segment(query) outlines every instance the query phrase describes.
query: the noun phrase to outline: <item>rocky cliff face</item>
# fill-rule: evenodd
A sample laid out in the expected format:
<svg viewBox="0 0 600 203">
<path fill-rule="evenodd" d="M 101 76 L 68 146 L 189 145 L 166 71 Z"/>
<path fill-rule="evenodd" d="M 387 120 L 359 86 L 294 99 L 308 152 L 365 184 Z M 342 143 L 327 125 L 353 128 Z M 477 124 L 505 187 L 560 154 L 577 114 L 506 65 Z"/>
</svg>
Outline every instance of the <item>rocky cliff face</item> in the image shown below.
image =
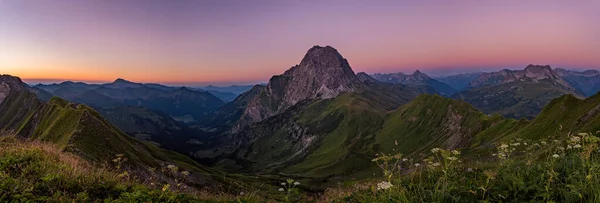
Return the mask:
<svg viewBox="0 0 600 203">
<path fill-rule="evenodd" d="M 22 82 L 20 78 L 8 75 L 0 75 L 0 102 L 1 104 L 13 89 L 14 92 L 14 90 L 18 91 L 25 90 L 26 88 L 25 84 Z"/>
<path fill-rule="evenodd" d="M 333 98 L 337 96 L 341 93 L 354 91 L 365 87 L 356 76 L 348 63 L 337 50 L 329 46 L 323 47 L 315 46 L 307 51 L 307 53 L 299 64 L 286 71 L 284 74 L 272 77 L 265 89 L 250 101 L 244 113 L 245 117 L 251 122 L 257 122 L 281 112 L 301 101 L 309 99 L 322 99 Z"/>
<path fill-rule="evenodd" d="M 548 65 L 529 65 L 523 70 L 509 70 L 505 69 L 497 72 L 485 73 L 481 74 L 479 78 L 469 83 L 468 87 L 472 88 L 489 85 L 493 85 L 509 83 L 519 81 L 529 81 L 538 82 L 542 80 L 549 80 L 562 86 L 567 89 L 571 89 L 574 90 L 566 81 L 561 78 L 559 74 Z"/>
</svg>

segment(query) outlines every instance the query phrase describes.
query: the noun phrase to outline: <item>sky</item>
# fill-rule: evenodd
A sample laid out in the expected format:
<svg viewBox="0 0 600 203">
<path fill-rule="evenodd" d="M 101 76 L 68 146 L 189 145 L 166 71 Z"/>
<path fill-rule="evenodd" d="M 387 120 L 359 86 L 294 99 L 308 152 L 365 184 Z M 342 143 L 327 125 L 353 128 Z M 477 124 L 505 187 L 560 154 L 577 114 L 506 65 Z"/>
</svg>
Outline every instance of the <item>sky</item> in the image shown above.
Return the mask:
<svg viewBox="0 0 600 203">
<path fill-rule="evenodd" d="M 427 1 L 378 1 L 330 0 L 326 1 L 236 0 L 210 1 L 164 0 L 0 0 L 0 73 L 19 76 L 26 81 L 56 81 L 69 80 L 91 82 L 105 82 L 120 78 L 138 82 L 154 82 L 170 84 L 250 84 L 265 81 L 299 63 L 306 51 L 314 45 L 332 45 L 347 59 L 355 72 L 412 72 L 417 69 L 432 75 L 503 69 L 522 69 L 528 64 L 548 64 L 554 67 L 578 69 L 600 69 L 600 1 L 587 0 L 575 1 L 534 0 L 530 1 L 431 0 Z"/>
</svg>

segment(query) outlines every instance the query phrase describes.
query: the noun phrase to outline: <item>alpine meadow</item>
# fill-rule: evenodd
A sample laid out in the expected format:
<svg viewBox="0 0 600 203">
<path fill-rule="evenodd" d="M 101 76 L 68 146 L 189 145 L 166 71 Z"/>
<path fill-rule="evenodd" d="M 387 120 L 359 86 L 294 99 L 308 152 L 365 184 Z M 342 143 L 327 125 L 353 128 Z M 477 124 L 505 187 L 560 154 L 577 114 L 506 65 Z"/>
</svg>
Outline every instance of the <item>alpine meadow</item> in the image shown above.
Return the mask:
<svg viewBox="0 0 600 203">
<path fill-rule="evenodd" d="M 389 202 L 600 202 L 600 49 L 599 4 L 594 2 L 534 1 L 433 1 L 421 2 L 399 1 L 317 1 L 297 2 L 275 1 L 150 1 L 0 0 L 0 202 Z"/>
</svg>

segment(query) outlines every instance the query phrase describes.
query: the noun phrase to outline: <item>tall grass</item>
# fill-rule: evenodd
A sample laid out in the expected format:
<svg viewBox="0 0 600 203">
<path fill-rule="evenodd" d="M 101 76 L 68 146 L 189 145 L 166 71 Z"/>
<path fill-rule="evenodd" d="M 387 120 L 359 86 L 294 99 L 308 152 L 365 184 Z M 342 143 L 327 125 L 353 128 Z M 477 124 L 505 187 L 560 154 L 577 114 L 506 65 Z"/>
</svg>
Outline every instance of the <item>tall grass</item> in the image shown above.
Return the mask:
<svg viewBox="0 0 600 203">
<path fill-rule="evenodd" d="M 166 167 L 170 176 L 177 177 L 172 182 L 160 182 L 156 179 L 150 180 L 134 176 L 117 164 L 113 167 L 103 167 L 93 165 L 77 156 L 64 152 L 55 145 L 37 141 L 24 141 L 12 136 L 0 136 L 0 202 L 260 202 L 261 198 L 253 196 L 237 196 L 229 194 L 185 189 L 186 178 L 189 172 L 185 171 L 178 171 L 177 166 L 171 165 Z M 120 162 L 118 155 L 115 162 Z"/>
<path fill-rule="evenodd" d="M 516 139 L 508 143 L 498 143 L 494 153 L 484 162 L 479 163 L 472 161 L 462 160 L 459 151 L 454 150 L 432 149 L 432 156 L 418 163 L 414 163 L 407 159 L 400 160 L 401 155 L 382 155 L 374 160 L 382 169 L 384 180 L 358 183 L 354 187 L 328 191 L 324 198 L 328 201 L 351 202 L 600 202 L 600 152 L 598 148 L 599 137 L 586 133 L 581 133 L 576 135 L 568 134 L 560 140 L 549 140 L 534 142 Z M 397 167 L 391 170 L 388 166 Z"/>
</svg>

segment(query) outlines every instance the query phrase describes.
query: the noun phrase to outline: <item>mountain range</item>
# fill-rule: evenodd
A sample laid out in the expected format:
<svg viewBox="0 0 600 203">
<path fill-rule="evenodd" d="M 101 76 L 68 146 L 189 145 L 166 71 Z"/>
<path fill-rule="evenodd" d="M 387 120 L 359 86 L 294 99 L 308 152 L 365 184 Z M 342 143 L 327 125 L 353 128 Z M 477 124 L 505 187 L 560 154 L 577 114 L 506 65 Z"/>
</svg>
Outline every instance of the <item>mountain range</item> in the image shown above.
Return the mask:
<svg viewBox="0 0 600 203">
<path fill-rule="evenodd" d="M 100 85 L 94 85 L 82 83 L 64 82 L 59 84 L 43 85 L 37 85 L 33 87 L 44 91 L 52 95 L 66 99 L 70 101 L 85 104 L 93 107 L 104 108 L 109 108 L 123 106 L 133 106 L 142 107 L 163 112 L 176 119 L 185 122 L 190 122 L 204 119 L 207 114 L 224 104 L 223 100 L 220 99 L 208 92 L 204 91 L 194 90 L 184 87 L 171 87 L 155 84 L 149 84 L 135 83 L 121 79 L 114 80 L 114 82 Z"/>
<path fill-rule="evenodd" d="M 465 74 L 433 78 L 419 71 L 409 75 L 401 73 L 379 74 L 355 73 L 346 58 L 332 46 L 315 46 L 310 48 L 298 64 L 279 75 L 273 76 L 267 84 L 251 86 L 228 103 L 209 92 L 192 88 L 136 83 L 120 79 L 110 83 L 98 85 L 70 82 L 48 85 L 27 86 L 18 77 L 0 75 L 0 131 L 13 133 L 23 138 L 53 143 L 65 151 L 99 164 L 111 162 L 117 153 L 129 158 L 128 166 L 144 174 L 148 168 L 176 164 L 192 172 L 198 188 L 210 185 L 231 186 L 227 178 L 236 178 L 248 186 L 275 192 L 280 186 L 281 179 L 294 178 L 314 192 L 321 192 L 338 183 L 354 179 L 363 180 L 379 177 L 381 170 L 371 162 L 380 153 L 401 153 L 408 159 L 419 161 L 432 154 L 431 148 L 460 149 L 464 157 L 475 163 L 483 162 L 482 155 L 493 153 L 498 143 L 515 139 L 539 140 L 555 136 L 564 128 L 573 133 L 600 131 L 600 104 L 598 72 L 554 69 L 546 65 L 528 65 L 522 70 L 501 70 L 496 72 Z"/>
<path fill-rule="evenodd" d="M 443 95 L 449 96 L 458 91 L 449 85 L 432 78 L 418 70 L 416 70 L 413 74 L 409 75 L 400 72 L 396 73 L 382 74 L 381 73 L 373 74 L 370 76 L 380 81 L 390 83 L 397 83 L 412 86 L 429 86 L 435 89 L 439 93 Z"/>
</svg>

